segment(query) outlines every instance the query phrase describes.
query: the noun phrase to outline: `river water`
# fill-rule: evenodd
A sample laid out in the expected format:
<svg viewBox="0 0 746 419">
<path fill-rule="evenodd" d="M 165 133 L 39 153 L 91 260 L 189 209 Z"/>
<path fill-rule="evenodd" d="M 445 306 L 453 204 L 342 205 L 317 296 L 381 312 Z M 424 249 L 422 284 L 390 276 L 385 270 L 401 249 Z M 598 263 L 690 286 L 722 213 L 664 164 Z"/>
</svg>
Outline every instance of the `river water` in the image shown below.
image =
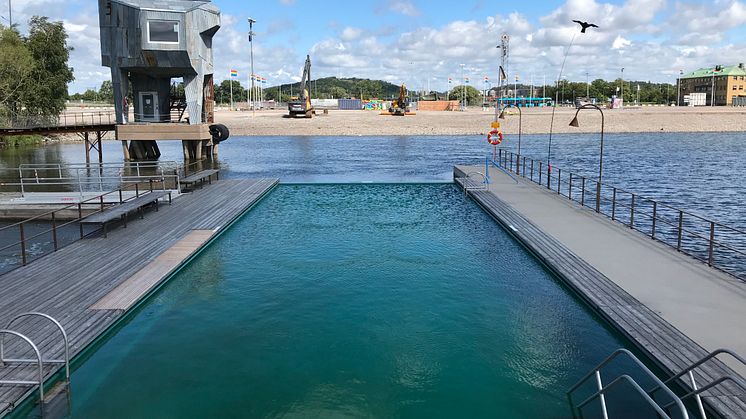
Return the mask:
<svg viewBox="0 0 746 419">
<path fill-rule="evenodd" d="M 278 177 L 284 182 L 446 182 L 452 180 L 452 167 L 457 164 L 484 164 L 484 157 L 492 151 L 482 136 L 308 137 L 235 137 L 222 144 L 220 150 L 221 176 L 228 178 L 257 177 Z M 605 138 L 604 167 L 604 182 L 741 229 L 746 229 L 744 178 L 746 174 L 746 133 L 651 133 L 647 134 L 608 134 Z M 552 142 L 552 165 L 595 179 L 598 172 L 599 136 L 590 134 L 576 135 L 560 134 L 554 136 Z M 46 146 L 0 150 L 0 168 L 13 169 L 23 163 L 78 163 L 84 160 L 84 146 L 80 144 L 55 144 Z M 548 135 L 525 135 L 521 140 L 522 155 L 547 161 Z M 177 142 L 161 142 L 162 160 L 182 161 L 181 143 Z M 121 145 L 116 142 L 104 142 L 104 159 L 108 162 L 121 162 Z M 518 146 L 517 137 L 508 135 L 501 146 L 515 152 Z M 7 182 L 17 176 L 13 170 L 2 170 L 0 180 Z"/>
</svg>

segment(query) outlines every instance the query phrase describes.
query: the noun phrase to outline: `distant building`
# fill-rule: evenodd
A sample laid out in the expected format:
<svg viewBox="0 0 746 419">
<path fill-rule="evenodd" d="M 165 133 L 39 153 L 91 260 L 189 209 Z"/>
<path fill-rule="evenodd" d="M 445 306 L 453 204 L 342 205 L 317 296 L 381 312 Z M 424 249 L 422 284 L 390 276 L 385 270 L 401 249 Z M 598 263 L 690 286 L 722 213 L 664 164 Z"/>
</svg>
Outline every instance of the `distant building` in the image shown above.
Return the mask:
<svg viewBox="0 0 746 419">
<path fill-rule="evenodd" d="M 679 106 L 687 106 L 692 95 L 701 96 L 705 94 L 706 99 L 704 105 L 711 106 L 713 98 L 716 106 L 746 105 L 746 68 L 742 62 L 737 66 L 717 66 L 713 68 L 703 68 L 682 76 L 678 80 L 680 91 Z"/>
</svg>

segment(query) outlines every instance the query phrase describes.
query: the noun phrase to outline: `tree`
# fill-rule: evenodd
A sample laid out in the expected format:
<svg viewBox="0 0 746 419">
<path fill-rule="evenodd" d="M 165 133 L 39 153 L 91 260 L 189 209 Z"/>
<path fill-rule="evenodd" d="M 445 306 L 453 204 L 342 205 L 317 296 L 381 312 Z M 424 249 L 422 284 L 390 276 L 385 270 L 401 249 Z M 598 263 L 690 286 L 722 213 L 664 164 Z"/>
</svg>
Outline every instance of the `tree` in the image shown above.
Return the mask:
<svg viewBox="0 0 746 419">
<path fill-rule="evenodd" d="M 6 114 L 5 117 L 15 115 L 21 107 L 20 102 L 20 98 L 24 91 L 31 83 L 31 74 L 34 63 L 33 57 L 18 32 L 13 29 L 0 26 L 0 112 Z"/>
<path fill-rule="evenodd" d="M 34 60 L 31 77 L 33 83 L 28 83 L 21 98 L 21 100 L 29 114 L 57 116 L 65 109 L 68 94 L 67 87 L 70 82 L 74 80 L 72 68 L 68 67 L 69 54 L 72 49 L 67 44 L 67 36 L 62 22 L 51 22 L 45 17 L 34 16 L 29 23 L 29 34 L 26 40 L 26 44 Z"/>
<path fill-rule="evenodd" d="M 234 102 L 244 102 L 248 100 L 248 90 L 242 87 L 238 81 L 234 80 L 230 81 L 228 80 L 224 80 L 220 84 L 215 86 L 215 99 L 217 103 L 224 104 L 230 104 L 231 98 L 231 83 L 232 85 Z"/>
<path fill-rule="evenodd" d="M 450 91 L 449 96 L 450 100 L 457 100 L 462 101 L 465 95 L 466 104 L 470 106 L 475 106 L 483 104 L 483 96 L 482 92 L 471 86 L 460 85 L 455 87 Z"/>
<path fill-rule="evenodd" d="M 114 95 L 112 82 L 109 80 L 105 80 L 101 85 L 98 92 L 98 100 L 109 103 L 113 104 L 113 100 Z"/>
</svg>

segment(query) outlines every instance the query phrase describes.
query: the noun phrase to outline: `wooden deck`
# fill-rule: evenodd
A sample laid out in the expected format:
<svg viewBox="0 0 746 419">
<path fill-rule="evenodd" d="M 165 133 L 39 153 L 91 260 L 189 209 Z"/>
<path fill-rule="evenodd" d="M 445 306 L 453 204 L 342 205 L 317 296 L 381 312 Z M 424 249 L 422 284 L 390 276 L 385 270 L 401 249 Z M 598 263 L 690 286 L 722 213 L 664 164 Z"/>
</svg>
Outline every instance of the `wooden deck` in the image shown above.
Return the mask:
<svg viewBox="0 0 746 419">
<path fill-rule="evenodd" d="M 470 189 L 468 194 L 531 252 L 582 298 L 592 308 L 629 339 L 647 356 L 666 372 L 672 375 L 705 356 L 709 352 L 658 315 L 611 280 L 589 263 L 572 252 L 562 243 L 538 227 L 490 190 Z M 721 417 L 746 418 L 746 399 L 742 389 L 727 383 L 706 393 L 704 399 L 709 408 Z M 739 375 L 720 361 L 715 360 L 707 363 L 694 374 L 701 385 L 724 375 Z M 454 177 L 460 185 L 465 173 L 459 168 L 455 168 Z M 599 362 L 609 354 L 599 354 Z"/>
<path fill-rule="evenodd" d="M 195 252 L 249 208 L 277 184 L 277 179 L 256 180 L 225 180 L 214 182 L 211 186 L 180 197 L 170 206 L 162 206 L 159 212 L 150 211 L 144 219 L 131 220 L 126 229 L 119 227 L 109 232 L 109 236 L 82 240 L 0 277 L 0 329 L 15 315 L 29 311 L 38 311 L 51 315 L 62 323 L 70 337 L 71 357 L 79 353 L 157 286 Z M 36 321 L 30 321 L 13 328 L 31 338 L 48 357 L 60 357 L 63 349 L 61 340 L 53 328 Z M 31 394 L 38 398 L 38 391 L 26 387 L 2 385 L 0 389 L 0 417 L 7 413 L 11 406 Z M 0 367 L 0 378 L 15 379 L 30 379 L 34 370 L 28 367 Z M 57 368 L 48 367 L 45 371 L 48 378 Z M 17 342 L 9 346 L 9 352 L 22 346 Z"/>
</svg>

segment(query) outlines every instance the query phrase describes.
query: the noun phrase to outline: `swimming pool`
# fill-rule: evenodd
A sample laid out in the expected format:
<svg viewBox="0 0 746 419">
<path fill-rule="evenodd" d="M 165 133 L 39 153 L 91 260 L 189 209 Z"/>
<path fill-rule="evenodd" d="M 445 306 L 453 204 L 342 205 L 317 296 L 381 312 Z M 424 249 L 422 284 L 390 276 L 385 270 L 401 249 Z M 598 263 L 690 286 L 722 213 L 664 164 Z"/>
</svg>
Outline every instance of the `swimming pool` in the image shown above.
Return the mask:
<svg viewBox="0 0 746 419">
<path fill-rule="evenodd" d="M 72 376 L 72 417 L 201 417 L 569 417 L 564 391 L 612 350 L 626 345 L 585 308 L 487 215 L 452 184 L 324 185 L 281 185 L 180 272 L 89 359 Z"/>
</svg>

